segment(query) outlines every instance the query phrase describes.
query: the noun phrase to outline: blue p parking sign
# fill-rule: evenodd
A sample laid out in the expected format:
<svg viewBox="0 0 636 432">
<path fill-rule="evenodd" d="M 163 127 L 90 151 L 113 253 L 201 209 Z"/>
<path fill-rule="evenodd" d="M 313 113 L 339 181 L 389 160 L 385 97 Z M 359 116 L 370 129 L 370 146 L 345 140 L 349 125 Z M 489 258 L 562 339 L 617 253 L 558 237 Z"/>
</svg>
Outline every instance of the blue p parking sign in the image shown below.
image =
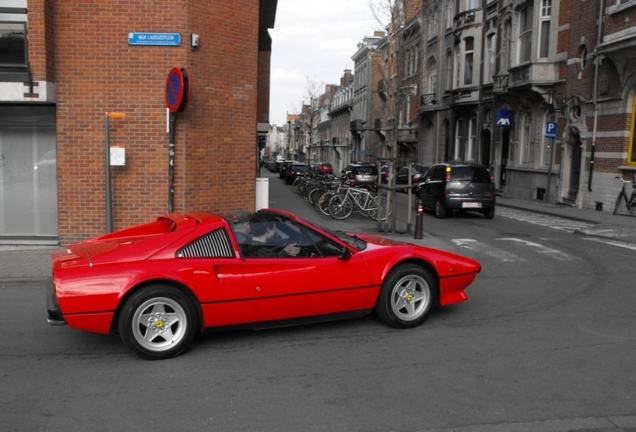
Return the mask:
<svg viewBox="0 0 636 432">
<path fill-rule="evenodd" d="M 557 123 L 555 122 L 546 122 L 545 127 L 545 137 L 548 138 L 556 138 L 557 130 Z"/>
</svg>

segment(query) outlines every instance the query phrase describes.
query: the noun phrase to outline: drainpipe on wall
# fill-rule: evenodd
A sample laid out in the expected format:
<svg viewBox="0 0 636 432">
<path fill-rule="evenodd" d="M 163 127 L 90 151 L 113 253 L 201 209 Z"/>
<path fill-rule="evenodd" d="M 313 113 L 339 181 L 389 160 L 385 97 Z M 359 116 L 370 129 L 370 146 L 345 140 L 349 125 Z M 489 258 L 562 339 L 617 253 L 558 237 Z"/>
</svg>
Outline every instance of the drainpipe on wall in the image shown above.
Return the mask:
<svg viewBox="0 0 636 432">
<path fill-rule="evenodd" d="M 597 37 L 597 42 L 594 51 L 594 59 L 595 67 L 594 71 L 593 92 L 594 113 L 593 130 L 592 143 L 590 159 L 590 164 L 588 184 L 588 191 L 592 192 L 592 182 L 594 167 L 595 152 L 597 131 L 597 125 L 599 104 L 597 99 L 598 80 L 600 61 L 599 47 L 602 41 L 602 28 L 603 22 L 604 0 L 600 1 L 598 32 Z"/>
</svg>

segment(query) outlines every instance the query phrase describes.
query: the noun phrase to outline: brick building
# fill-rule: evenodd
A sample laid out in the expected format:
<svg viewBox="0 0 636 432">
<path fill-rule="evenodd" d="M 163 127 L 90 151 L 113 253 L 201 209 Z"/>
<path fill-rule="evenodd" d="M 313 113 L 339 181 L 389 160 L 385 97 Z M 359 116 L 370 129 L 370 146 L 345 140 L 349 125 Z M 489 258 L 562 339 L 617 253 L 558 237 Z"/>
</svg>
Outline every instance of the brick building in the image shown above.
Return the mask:
<svg viewBox="0 0 636 432">
<path fill-rule="evenodd" d="M 103 234 L 107 228 L 106 165 L 106 113 L 125 112 L 125 119 L 109 120 L 110 146 L 124 148 L 125 164 L 110 167 L 112 222 L 113 230 L 148 221 L 171 208 L 179 212 L 204 210 L 225 213 L 238 208 L 254 209 L 257 168 L 258 134 L 265 135 L 269 129 L 269 82 L 271 41 L 268 31 L 274 24 L 277 0 L 214 1 L 184 0 L 78 2 L 71 0 L 6 0 L 0 7 L 0 238 L 3 243 L 68 243 Z M 191 92 L 187 108 L 168 116 L 166 91 L 168 72 L 175 67 L 187 75 Z M 173 193 L 169 193 L 169 124 L 174 126 Z M 198 35 L 198 46 L 193 46 L 193 35 Z"/>
</svg>

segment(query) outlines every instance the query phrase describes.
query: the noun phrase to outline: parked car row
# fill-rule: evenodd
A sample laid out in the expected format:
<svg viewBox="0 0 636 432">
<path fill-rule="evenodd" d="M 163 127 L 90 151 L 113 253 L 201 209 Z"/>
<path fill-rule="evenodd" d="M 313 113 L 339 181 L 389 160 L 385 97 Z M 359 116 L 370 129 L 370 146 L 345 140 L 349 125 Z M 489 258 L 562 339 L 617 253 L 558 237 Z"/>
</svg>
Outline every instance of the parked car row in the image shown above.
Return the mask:
<svg viewBox="0 0 636 432">
<path fill-rule="evenodd" d="M 413 164 L 399 168 L 396 175 L 395 184 L 408 186 L 410 182 L 419 202 L 425 208 L 432 209 L 437 218 L 445 218 L 449 212 L 468 211 L 476 211 L 484 215 L 488 219 L 492 219 L 495 213 L 496 197 L 496 191 L 492 177 L 488 169 L 484 166 L 473 162 L 454 161 L 435 164 L 430 167 L 418 164 Z M 379 167 L 373 163 L 354 162 L 347 165 L 341 172 L 341 179 L 355 186 L 360 186 L 368 188 L 375 188 L 378 183 L 378 176 L 382 175 L 382 183 L 389 183 L 389 166 Z M 292 161 L 287 161 L 280 169 L 279 177 L 285 180 L 286 184 L 292 184 L 297 176 L 305 173 L 309 175 L 334 173 L 331 164 L 319 163 L 308 165 Z M 397 189 L 406 192 L 408 187 Z"/>
<path fill-rule="evenodd" d="M 292 184 L 296 177 L 300 174 L 305 174 L 310 176 L 319 175 L 333 174 L 333 168 L 331 164 L 323 162 L 316 162 L 309 164 L 297 161 L 289 160 L 282 160 L 277 161 L 273 160 L 266 160 L 263 164 L 270 172 L 279 173 L 279 178 L 284 179 L 287 184 Z"/>
</svg>

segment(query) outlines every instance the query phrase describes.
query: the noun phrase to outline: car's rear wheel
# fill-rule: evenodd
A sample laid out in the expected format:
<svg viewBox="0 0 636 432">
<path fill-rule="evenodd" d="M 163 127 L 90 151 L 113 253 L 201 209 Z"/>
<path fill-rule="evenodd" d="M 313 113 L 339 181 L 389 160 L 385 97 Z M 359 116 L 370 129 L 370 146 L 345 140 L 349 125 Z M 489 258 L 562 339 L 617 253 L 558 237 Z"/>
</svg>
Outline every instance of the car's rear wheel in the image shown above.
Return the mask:
<svg viewBox="0 0 636 432">
<path fill-rule="evenodd" d="M 395 268 L 384 281 L 375 309 L 378 316 L 385 323 L 396 328 L 406 328 L 418 326 L 424 322 L 432 310 L 436 300 L 436 285 L 435 280 L 429 272 L 418 265 L 410 264 L 404 264 Z"/>
<path fill-rule="evenodd" d="M 165 359 L 177 356 L 187 348 L 194 337 L 196 326 L 195 320 L 196 315 L 191 301 L 182 291 L 167 285 L 154 285 L 135 292 L 124 304 L 119 314 L 118 327 L 121 339 L 128 348 L 142 358 L 153 360 Z"/>
<path fill-rule="evenodd" d="M 437 200 L 435 204 L 435 208 L 434 209 L 435 213 L 435 217 L 441 219 L 446 217 L 446 210 L 440 200 Z"/>
<path fill-rule="evenodd" d="M 493 219 L 495 214 L 495 209 L 493 208 L 494 209 L 487 210 L 483 212 L 485 218 L 488 219 Z"/>
</svg>

